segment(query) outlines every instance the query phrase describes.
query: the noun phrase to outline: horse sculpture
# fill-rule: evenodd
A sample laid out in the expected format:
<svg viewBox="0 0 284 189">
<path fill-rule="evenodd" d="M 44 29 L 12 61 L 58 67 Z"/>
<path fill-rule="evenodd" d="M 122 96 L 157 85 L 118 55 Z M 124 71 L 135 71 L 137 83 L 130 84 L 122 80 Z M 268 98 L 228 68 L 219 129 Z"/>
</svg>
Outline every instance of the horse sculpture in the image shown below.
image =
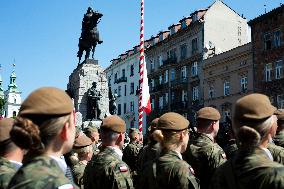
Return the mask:
<svg viewBox="0 0 284 189">
<path fill-rule="evenodd" d="M 86 14 L 84 16 L 82 23 L 82 29 L 81 36 L 79 39 L 79 43 L 78 45 L 79 49 L 77 55 L 80 64 L 81 60 L 84 50 L 85 52 L 85 60 L 89 58 L 90 54 L 91 50 L 92 52 L 92 58 L 94 58 L 94 54 L 95 50 L 97 44 L 101 44 L 103 42 L 100 38 L 99 36 L 99 32 L 97 29 L 97 25 L 100 21 L 100 19 L 104 15 L 98 12 L 94 12 L 91 7 L 89 7 Z"/>
</svg>

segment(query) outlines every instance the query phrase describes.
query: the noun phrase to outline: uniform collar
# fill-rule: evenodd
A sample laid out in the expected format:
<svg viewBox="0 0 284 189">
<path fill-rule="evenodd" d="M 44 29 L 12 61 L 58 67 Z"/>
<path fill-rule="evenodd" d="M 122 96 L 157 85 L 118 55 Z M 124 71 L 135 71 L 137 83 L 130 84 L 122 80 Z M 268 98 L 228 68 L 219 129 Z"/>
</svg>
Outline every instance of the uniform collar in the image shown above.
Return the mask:
<svg viewBox="0 0 284 189">
<path fill-rule="evenodd" d="M 268 157 L 269 159 L 273 161 L 273 157 L 270 151 L 266 148 L 259 147 L 265 152 L 265 153 Z"/>
<path fill-rule="evenodd" d="M 113 150 L 118 156 L 121 161 L 122 159 L 123 153 L 118 147 L 108 146 L 106 147 L 109 148 Z"/>
<path fill-rule="evenodd" d="M 12 160 L 9 160 L 10 162 L 17 170 L 21 167 L 22 167 L 23 164 L 20 162 Z"/>
<path fill-rule="evenodd" d="M 49 155 L 49 157 L 56 161 L 58 165 L 62 170 L 64 173 L 65 174 L 67 169 L 67 165 L 65 161 L 64 156 L 59 157 L 61 158 L 57 157 L 54 156 L 50 155 Z"/>
</svg>

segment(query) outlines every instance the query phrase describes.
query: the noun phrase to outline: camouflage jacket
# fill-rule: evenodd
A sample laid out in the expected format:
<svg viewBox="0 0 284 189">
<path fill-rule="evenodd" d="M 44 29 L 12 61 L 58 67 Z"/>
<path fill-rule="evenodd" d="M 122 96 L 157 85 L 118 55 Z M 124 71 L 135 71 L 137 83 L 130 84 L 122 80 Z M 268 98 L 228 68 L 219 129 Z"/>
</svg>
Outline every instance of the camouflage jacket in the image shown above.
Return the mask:
<svg viewBox="0 0 284 189">
<path fill-rule="evenodd" d="M 8 186 L 9 182 L 16 172 L 17 171 L 16 167 L 14 167 L 12 163 L 8 162 L 10 161 L 5 158 L 1 157 L 0 158 L 0 189 L 6 189 Z"/>
<path fill-rule="evenodd" d="M 27 189 L 44 188 L 48 189 L 65 188 L 77 188 L 77 187 L 71 184 L 69 180 L 65 177 L 64 173 L 60 167 L 59 166 L 57 162 L 48 156 L 38 156 L 30 160 L 23 165 L 14 176 L 10 182 L 8 188 L 13 189 Z"/>
<path fill-rule="evenodd" d="M 123 151 L 123 155 L 122 159 L 129 167 L 132 173 L 132 174 L 136 174 L 137 170 L 138 159 L 138 155 L 141 148 L 141 145 L 139 143 L 135 142 L 132 142 L 128 144 Z"/>
<path fill-rule="evenodd" d="M 252 189 L 277 189 L 284 188 L 284 169 L 283 165 L 277 163 L 270 160 L 267 155 L 262 149 L 257 148 L 251 152 L 245 151 L 239 151 L 237 155 L 219 167 L 216 171 L 212 179 L 211 184 L 211 189 L 243 189 L 247 188 Z"/>
<path fill-rule="evenodd" d="M 160 144 L 158 142 L 154 144 L 149 144 L 144 147 L 144 148 L 140 150 L 138 157 L 138 164 L 139 170 L 142 170 L 146 163 L 154 160 L 159 157 L 161 150 Z"/>
<path fill-rule="evenodd" d="M 284 131 L 281 131 L 279 132 L 275 135 L 274 140 L 273 138 L 275 144 L 279 146 L 284 147 Z"/>
<path fill-rule="evenodd" d="M 237 140 L 232 139 L 230 140 L 229 140 L 227 145 L 226 146 L 225 148 L 224 146 L 224 150 L 226 154 L 227 159 L 231 159 L 232 157 L 236 155 L 238 148 L 236 141 Z"/>
<path fill-rule="evenodd" d="M 78 186 L 80 186 L 80 188 L 84 188 L 83 185 L 83 178 L 84 172 L 86 165 L 84 162 L 78 162 L 77 164 L 73 166 L 72 172 L 74 176 L 75 181 Z"/>
<path fill-rule="evenodd" d="M 274 145 L 276 144 L 270 144 L 269 142 L 267 149 L 270 151 L 273 158 L 273 161 L 277 162 L 283 165 L 284 165 L 284 148 L 280 146 Z"/>
<path fill-rule="evenodd" d="M 173 189 L 171 188 L 180 189 L 195 189 L 199 188 L 198 182 L 193 174 L 194 174 L 193 170 L 190 165 L 188 165 L 185 161 L 181 160 L 177 152 L 173 151 L 163 151 L 158 159 L 152 162 L 148 162 L 140 177 L 139 186 L 138 184 L 138 189 Z"/>
<path fill-rule="evenodd" d="M 133 184 L 129 169 L 127 164 L 120 160 L 118 156 L 114 150 L 108 147 L 106 147 L 98 154 L 92 157 L 92 159 L 87 165 L 85 169 L 83 180 L 84 180 L 84 188 L 92 189 L 93 188 L 116 189 L 133 189 Z"/>
<path fill-rule="evenodd" d="M 202 133 L 196 133 L 194 139 L 190 140 L 190 144 L 188 146 L 186 152 L 182 155 L 184 155 L 184 159 L 192 166 L 195 172 L 196 177 L 200 180 L 200 188 L 202 189 L 206 189 L 210 186 L 208 181 L 210 181 L 217 167 L 218 167 L 226 161 L 226 156 L 223 150 L 218 144 L 213 142 L 208 136 Z"/>
</svg>

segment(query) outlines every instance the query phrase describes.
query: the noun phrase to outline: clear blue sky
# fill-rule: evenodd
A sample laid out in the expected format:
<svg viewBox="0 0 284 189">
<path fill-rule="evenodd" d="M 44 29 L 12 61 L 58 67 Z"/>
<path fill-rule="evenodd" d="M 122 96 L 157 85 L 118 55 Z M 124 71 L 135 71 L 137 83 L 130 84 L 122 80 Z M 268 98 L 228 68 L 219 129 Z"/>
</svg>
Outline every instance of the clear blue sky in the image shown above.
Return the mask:
<svg viewBox="0 0 284 189">
<path fill-rule="evenodd" d="M 100 65 L 105 68 L 110 64 L 110 60 L 117 57 L 122 53 L 138 44 L 139 38 L 140 0 L 5 0 L 0 1 L 0 2 L 0 63 L 2 66 L 1 73 L 5 90 L 7 89 L 14 59 L 16 64 L 17 83 L 21 91 L 23 100 L 32 90 L 42 86 L 54 86 L 65 89 L 68 82 L 68 77 L 72 71 L 76 68 L 78 61 L 76 55 L 78 48 L 78 40 L 81 30 L 81 21 L 89 5 L 105 15 L 99 24 L 99 30 L 102 36 L 104 43 L 97 46 L 95 56 L 99 61 Z M 161 30 L 165 30 L 169 26 L 198 9 L 207 7 L 215 1 L 213 0 L 145 0 L 145 35 L 147 40 L 151 35 L 155 35 Z M 254 18 L 264 13 L 264 4 L 268 11 L 280 5 L 284 0 L 224 0 L 225 3 L 241 15 L 242 14 L 249 20 Z"/>
</svg>

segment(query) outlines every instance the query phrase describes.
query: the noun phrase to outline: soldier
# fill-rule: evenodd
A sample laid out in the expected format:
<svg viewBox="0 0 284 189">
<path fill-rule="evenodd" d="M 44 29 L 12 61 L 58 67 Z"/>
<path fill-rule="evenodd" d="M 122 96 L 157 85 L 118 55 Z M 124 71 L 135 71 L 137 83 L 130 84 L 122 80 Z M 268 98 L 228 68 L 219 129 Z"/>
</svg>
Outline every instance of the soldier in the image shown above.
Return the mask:
<svg viewBox="0 0 284 189">
<path fill-rule="evenodd" d="M 102 149 L 97 155 L 93 156 L 92 160 L 86 166 L 83 179 L 84 179 L 84 188 L 94 188 L 117 189 L 130 189 L 134 188 L 132 180 L 129 169 L 126 163 L 122 161 L 122 155 L 123 155 L 121 150 L 123 146 L 125 137 L 126 125 L 124 121 L 119 117 L 115 115 L 111 115 L 103 119 L 100 129 L 100 134 L 102 142 Z"/>
<path fill-rule="evenodd" d="M 76 186 L 72 185 L 65 175 L 67 165 L 64 160 L 59 157 L 71 150 L 74 142 L 75 134 L 75 127 L 73 109 L 73 104 L 71 98 L 62 90 L 52 87 L 43 87 L 32 92 L 21 105 L 20 110 L 10 134 L 13 142 L 20 147 L 29 151 L 34 157 L 29 159 L 18 171 L 11 180 L 8 188 L 18 189 L 51 188 L 77 188 Z"/>
<path fill-rule="evenodd" d="M 84 132 L 88 138 L 89 137 L 92 141 L 93 151 L 94 154 L 98 154 L 99 152 L 99 150 L 98 145 L 100 136 L 99 135 L 98 129 L 97 127 L 92 125 L 91 121 L 88 126 L 88 128 L 87 126 L 84 130 Z"/>
<path fill-rule="evenodd" d="M 161 148 L 159 143 L 155 137 L 155 133 L 154 133 L 157 127 L 158 122 L 159 118 L 156 118 L 150 123 L 148 135 L 148 143 L 145 147 L 140 150 L 138 157 L 138 163 L 139 169 L 141 172 L 144 166 L 145 166 L 147 162 L 152 161 L 159 157 L 159 153 L 160 155 Z"/>
<path fill-rule="evenodd" d="M 269 150 L 273 158 L 273 161 L 277 162 L 283 165 L 284 165 L 284 148 L 280 146 L 278 146 L 272 143 L 268 143 L 267 149 Z"/>
<path fill-rule="evenodd" d="M 91 159 L 93 154 L 92 142 L 93 141 L 84 134 L 81 134 L 77 139 L 76 137 L 74 144 L 73 149 L 76 154 L 77 152 L 78 157 L 78 161 L 73 167 L 72 171 L 74 175 L 76 184 L 82 188 L 84 188 L 83 183 L 83 176 L 85 168 L 87 164 Z"/>
<path fill-rule="evenodd" d="M 183 154 L 186 161 L 191 164 L 195 172 L 196 176 L 200 181 L 200 188 L 203 189 L 209 188 L 209 182 L 214 173 L 215 169 L 226 161 L 226 156 L 222 148 L 215 142 L 215 138 L 217 135 L 219 129 L 219 125 L 220 113 L 215 108 L 209 107 L 204 107 L 197 112 L 197 131 L 194 137 L 190 142 L 189 146 L 187 148 L 186 152 Z"/>
<path fill-rule="evenodd" d="M 8 185 L 9 182 L 16 172 L 22 165 L 23 155 L 24 157 L 24 151 L 13 143 L 10 138 L 10 132 L 15 121 L 11 118 L 5 118 L 1 120 L 0 121 L 0 187 L 1 189 L 5 189 L 9 186 Z"/>
<path fill-rule="evenodd" d="M 270 152 L 267 148 L 268 143 L 276 133 L 277 125 L 277 118 L 274 114 L 276 108 L 272 106 L 268 97 L 264 95 L 255 93 L 256 94 L 251 94 L 241 98 L 236 103 L 233 118 L 233 129 L 238 141 L 239 147 L 238 153 L 234 158 L 229 160 L 217 169 L 212 179 L 211 188 L 221 189 L 248 188 L 254 189 L 255 188 L 259 189 L 270 188 L 276 189 L 284 188 L 284 181 L 283 177 L 284 173 L 284 166 L 272 161 L 272 156 Z"/>
<path fill-rule="evenodd" d="M 139 184 L 137 188 L 146 189 L 170 189 L 174 188 L 185 189 L 194 189 L 199 188 L 198 182 L 195 177 L 192 169 L 190 165 L 183 161 L 181 153 L 185 151 L 186 149 L 189 137 L 188 127 L 189 125 L 189 121 L 179 114 L 171 112 L 163 114 L 158 120 L 157 133 L 158 139 L 162 147 L 162 151 L 159 158 L 154 161 L 147 164 L 141 175 Z"/>
<path fill-rule="evenodd" d="M 277 115 L 278 120 L 277 122 L 278 126 L 276 134 L 274 138 L 274 143 L 279 146 L 284 147 L 284 109 L 280 109 L 278 110 L 277 110 L 275 114 Z"/>
</svg>

